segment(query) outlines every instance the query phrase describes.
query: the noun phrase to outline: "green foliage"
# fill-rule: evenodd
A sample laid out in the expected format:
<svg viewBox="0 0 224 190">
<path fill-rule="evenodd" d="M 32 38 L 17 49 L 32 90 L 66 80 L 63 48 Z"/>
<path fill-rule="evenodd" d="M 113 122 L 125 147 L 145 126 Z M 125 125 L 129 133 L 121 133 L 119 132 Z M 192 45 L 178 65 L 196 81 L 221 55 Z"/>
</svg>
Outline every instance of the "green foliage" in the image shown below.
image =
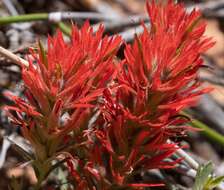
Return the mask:
<svg viewBox="0 0 224 190">
<path fill-rule="evenodd" d="M 38 44 L 40 49 L 40 56 L 42 57 L 40 57 L 43 64 L 47 67 L 48 67 L 48 62 L 46 54 L 46 51 L 45 51 L 43 46 L 40 40 L 38 40 Z"/>
<path fill-rule="evenodd" d="M 208 164 L 201 165 L 198 169 L 196 177 L 194 187 L 193 185 L 193 190 L 211 190 L 218 186 L 223 180 L 224 182 L 224 176 L 216 177 L 212 175 L 213 167 L 212 163 L 210 162 L 206 163 Z"/>
</svg>

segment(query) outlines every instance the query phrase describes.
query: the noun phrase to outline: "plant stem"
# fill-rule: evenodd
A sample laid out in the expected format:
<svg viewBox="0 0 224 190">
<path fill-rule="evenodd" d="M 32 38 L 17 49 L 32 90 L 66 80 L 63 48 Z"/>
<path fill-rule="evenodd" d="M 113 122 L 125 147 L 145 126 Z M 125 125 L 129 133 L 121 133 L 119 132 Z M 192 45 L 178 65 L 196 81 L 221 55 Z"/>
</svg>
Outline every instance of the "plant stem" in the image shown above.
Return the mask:
<svg viewBox="0 0 224 190">
<path fill-rule="evenodd" d="M 19 15 L 11 16 L 0 17 L 0 25 L 5 24 L 15 23 L 20 22 L 25 22 L 41 20 L 47 20 L 51 22 L 59 22 L 63 20 L 85 19 L 97 20 L 101 20 L 114 21 L 120 18 L 115 15 L 105 15 L 101 13 L 91 12 L 52 12 L 50 13 L 36 13 Z"/>
<path fill-rule="evenodd" d="M 41 188 L 41 186 L 44 180 L 46 180 L 46 179 L 50 172 L 49 172 L 51 168 L 51 163 L 47 162 L 48 161 L 43 161 L 35 160 L 33 163 L 33 167 L 37 180 L 37 182 L 34 187 L 34 190 L 40 190 Z"/>
<path fill-rule="evenodd" d="M 210 128 L 210 127 L 198 120 L 192 120 L 190 124 L 194 127 L 199 128 L 203 130 L 202 133 L 206 136 L 222 145 L 223 147 L 224 145 L 224 136 L 220 134 L 214 130 Z"/>
<path fill-rule="evenodd" d="M 191 167 L 192 168 L 196 170 L 198 169 L 199 165 L 194 159 L 190 156 L 182 149 L 178 149 L 176 152 L 176 154 L 185 159 L 183 160 L 186 161 Z"/>
<path fill-rule="evenodd" d="M 22 22 L 34 21 L 39 20 L 44 20 L 48 19 L 48 13 L 36 13 L 32 14 L 28 14 L 22 15 L 11 16 L 1 17 L 0 20 L 0 25 L 13 23 Z"/>
<path fill-rule="evenodd" d="M 6 58 L 10 59 L 13 63 L 20 65 L 20 66 L 23 65 L 27 67 L 29 66 L 29 65 L 28 61 L 25 60 L 16 55 L 8 50 L 0 46 L 0 55 L 1 55 Z"/>
<path fill-rule="evenodd" d="M 224 135 L 220 134 L 216 131 L 208 126 L 202 122 L 196 119 L 192 119 L 194 120 L 190 121 L 190 125 L 197 128 L 202 129 L 202 131 L 201 132 L 206 136 L 212 140 L 218 143 L 224 147 Z M 188 117 L 192 117 L 190 115 L 185 112 L 182 112 L 182 114 Z"/>
<path fill-rule="evenodd" d="M 60 22 L 59 21 L 58 26 L 64 34 L 70 37 L 71 37 L 71 28 L 67 25 L 62 22 Z"/>
</svg>

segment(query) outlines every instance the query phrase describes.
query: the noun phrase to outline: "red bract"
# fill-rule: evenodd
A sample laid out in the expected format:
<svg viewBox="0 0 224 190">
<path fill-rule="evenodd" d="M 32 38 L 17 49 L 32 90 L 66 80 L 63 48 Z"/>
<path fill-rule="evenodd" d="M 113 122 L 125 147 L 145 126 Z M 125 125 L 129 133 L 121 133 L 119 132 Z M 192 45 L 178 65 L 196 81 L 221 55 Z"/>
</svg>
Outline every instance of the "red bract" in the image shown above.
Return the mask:
<svg viewBox="0 0 224 190">
<path fill-rule="evenodd" d="M 123 96 L 134 96 L 134 100 L 130 103 L 129 99 L 125 98 L 124 102 L 127 106 L 133 118 L 140 118 L 139 121 L 144 123 L 151 127 L 163 126 L 173 121 L 169 119 L 176 116 L 183 108 L 193 104 L 198 96 L 207 90 L 199 90 L 200 84 L 197 79 L 198 74 L 197 71 L 202 66 L 203 61 L 200 55 L 214 44 L 210 39 L 203 36 L 205 28 L 204 22 L 200 20 L 200 12 L 195 10 L 187 14 L 182 4 L 175 4 L 171 1 L 166 5 L 157 5 L 153 1 L 151 5 L 147 4 L 147 8 L 151 22 L 151 29 L 145 28 L 143 34 L 136 37 L 133 45 L 127 45 L 125 51 L 125 58 L 120 67 L 120 73 L 118 77 L 119 83 L 122 87 L 119 93 Z"/>
<path fill-rule="evenodd" d="M 103 37 L 104 28 L 101 25 L 95 34 L 87 21 L 80 30 L 74 25 L 72 31 L 71 43 L 65 43 L 60 30 L 54 38 L 48 37 L 48 49 L 46 53 L 41 44 L 39 43 L 38 51 L 31 50 L 33 58 L 29 60 L 29 67 L 22 67 L 22 77 L 24 82 L 26 101 L 14 96 L 10 96 L 12 100 L 17 104 L 13 107 L 6 107 L 10 112 L 15 111 L 17 115 L 10 114 L 12 120 L 18 125 L 22 126 L 22 131 L 27 139 L 30 140 L 33 146 L 46 147 L 46 152 L 42 155 L 42 159 L 47 156 L 52 156 L 59 148 L 66 147 L 62 142 L 65 136 L 74 131 L 77 136 L 76 143 L 82 138 L 82 131 L 87 129 L 88 120 L 91 116 L 92 109 L 96 101 L 100 96 L 114 73 L 114 58 L 121 42 L 121 37 Z M 42 152 L 39 147 L 36 151 Z"/>
<path fill-rule="evenodd" d="M 71 175 L 74 188 L 87 190 L 142 189 L 149 187 L 162 185 L 161 182 L 157 183 L 141 180 L 141 175 L 151 169 L 173 168 L 182 158 L 171 161 L 170 157 L 178 148 L 175 143 L 170 143 L 169 138 L 182 136 L 188 128 L 182 124 L 189 120 L 179 114 L 183 109 L 195 103 L 199 95 L 205 93 L 208 89 L 201 89 L 200 83 L 197 79 L 199 68 L 204 64 L 200 55 L 213 45 L 211 39 L 204 37 L 205 24 L 200 18 L 200 12 L 195 10 L 188 14 L 182 4 L 176 4 L 171 1 L 156 4 L 154 1 L 147 5 L 151 25 L 148 29 L 143 23 L 144 33 L 136 35 L 132 45 L 126 44 L 124 52 L 125 57 L 122 61 L 115 57 L 121 41 L 120 37 L 103 37 L 103 29 L 102 25 L 95 34 L 87 22 L 80 30 L 74 25 L 72 31 L 71 43 L 65 43 L 60 31 L 55 38 L 48 37 L 48 51 L 44 50 L 40 43 L 37 51 L 31 50 L 33 58 L 29 60 L 29 67 L 22 67 L 22 76 L 24 81 L 26 101 L 16 96 L 8 95 L 17 105 L 5 107 L 13 123 L 20 126 L 24 136 L 31 144 L 35 151 L 33 165 L 38 178 L 38 186 L 43 181 L 52 169 L 51 162 L 55 158 L 59 159 L 58 154 L 63 155 Z M 139 180 L 135 180 L 136 175 Z"/>
<path fill-rule="evenodd" d="M 143 23 L 144 31 L 141 35 L 136 35 L 133 45 L 126 45 L 125 52 L 125 58 L 121 63 L 117 65 L 118 73 L 114 87 L 110 90 L 104 90 L 104 100 L 102 104 L 101 109 L 103 116 L 107 123 L 106 128 L 100 128 L 100 133 L 96 130 L 96 136 L 102 144 L 102 147 L 109 156 L 109 163 L 110 167 L 107 173 L 112 173 L 109 178 L 120 185 L 126 185 L 132 182 L 128 181 L 132 175 L 132 171 L 143 171 L 154 168 L 167 168 L 174 167 L 179 160 L 172 162 L 167 162 L 166 159 L 176 151 L 176 146 L 166 142 L 171 137 L 183 136 L 186 127 L 182 125 L 188 120 L 180 115 L 180 111 L 196 102 L 198 96 L 206 92 L 209 89 L 201 90 L 200 83 L 197 79 L 199 68 L 204 64 L 200 55 L 215 44 L 210 39 L 203 36 L 205 29 L 205 23 L 200 19 L 201 15 L 199 11 L 193 10 L 189 15 L 182 4 L 176 4 L 172 1 L 157 4 L 153 1 L 151 4 L 147 3 L 147 8 L 150 19 L 151 28 L 147 28 Z"/>
</svg>

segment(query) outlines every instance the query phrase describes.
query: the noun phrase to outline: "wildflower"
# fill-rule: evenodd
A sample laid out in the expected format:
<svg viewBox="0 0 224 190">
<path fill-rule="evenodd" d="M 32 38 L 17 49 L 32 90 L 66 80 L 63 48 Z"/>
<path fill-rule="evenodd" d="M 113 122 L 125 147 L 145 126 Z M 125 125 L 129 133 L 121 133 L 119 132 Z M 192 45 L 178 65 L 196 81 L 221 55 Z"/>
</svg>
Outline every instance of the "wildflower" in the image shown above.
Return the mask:
<svg viewBox="0 0 224 190">
<path fill-rule="evenodd" d="M 158 168 L 173 168 L 180 160 L 170 161 L 166 160 L 176 151 L 177 145 L 166 142 L 169 138 L 182 136 L 187 128 L 182 125 L 187 122 L 187 118 L 181 117 L 180 113 L 183 109 L 196 103 L 198 96 L 208 91 L 208 89 L 200 89 L 200 83 L 197 78 L 199 68 L 203 65 L 202 54 L 213 45 L 211 39 L 203 36 L 206 26 L 204 22 L 200 20 L 201 15 L 200 11 L 194 10 L 189 14 L 185 11 L 183 4 L 175 4 L 172 0 L 165 3 L 155 3 L 154 0 L 151 4 L 147 3 L 147 10 L 149 15 L 151 27 L 147 28 L 143 23 L 144 31 L 141 35 L 136 35 L 132 45 L 127 44 L 124 52 L 125 56 L 121 63 L 117 65 L 117 76 L 115 79 L 116 84 L 109 90 L 104 90 L 104 100 L 101 107 L 101 111 L 104 119 L 107 123 L 106 127 L 101 127 L 95 132 L 97 138 L 101 143 L 102 148 L 109 158 L 107 163 L 110 167 L 107 168 L 110 175 L 109 179 L 121 186 L 132 186 L 131 178 L 133 171 L 140 173 L 149 169 Z M 141 183 L 137 187 L 144 187 L 148 184 Z"/>
<path fill-rule="evenodd" d="M 40 42 L 37 51 L 31 49 L 32 59 L 29 59 L 29 67 L 22 67 L 22 78 L 24 82 L 25 92 L 24 100 L 19 97 L 11 95 L 9 97 L 16 104 L 13 106 L 6 106 L 6 109 L 13 123 L 21 127 L 22 132 L 25 138 L 29 140 L 35 152 L 35 158 L 38 162 L 45 163 L 45 167 L 50 164 L 45 161 L 53 159 L 61 152 L 66 152 L 66 149 L 75 144 L 78 147 L 87 140 L 83 135 L 83 131 L 87 129 L 88 125 L 88 121 L 92 116 L 94 104 L 102 93 L 114 73 L 114 59 L 121 42 L 121 37 L 113 37 L 103 36 L 104 29 L 101 25 L 95 34 L 87 21 L 80 30 L 74 24 L 72 31 L 71 43 L 65 43 L 61 32 L 59 31 L 55 37 L 48 37 L 48 49 L 46 52 Z M 64 141 L 65 138 L 70 140 Z M 44 168 L 37 168 L 40 170 Z"/>
<path fill-rule="evenodd" d="M 146 187 L 158 186 L 164 184 L 145 181 L 141 177 L 137 184 L 134 179 L 136 175 L 140 175 L 150 169 L 173 168 L 182 159 L 170 160 L 170 156 L 177 150 L 177 146 L 168 142 L 169 138 L 182 136 L 188 128 L 184 125 L 187 119 L 179 114 L 183 109 L 196 103 L 199 96 L 209 90 L 202 89 L 198 80 L 198 71 L 203 64 L 201 54 L 213 45 L 211 39 L 203 36 L 206 24 L 200 19 L 201 13 L 194 9 L 189 15 L 182 4 L 176 4 L 171 0 L 166 3 L 147 3 L 147 9 L 150 19 L 151 27 L 147 28 L 143 23 L 144 33 L 136 35 L 132 45 L 126 44 L 124 52 L 124 59 L 120 61 L 115 57 L 121 41 L 120 37 L 103 37 L 103 26 L 94 34 L 87 21 L 80 30 L 73 25 L 71 43 L 65 43 L 60 31 L 54 38 L 48 37 L 48 48 L 46 52 L 39 42 L 38 52 L 31 50 L 33 59 L 29 61 L 29 67 L 22 67 L 22 77 L 24 81 L 25 93 L 25 99 L 13 95 L 9 95 L 16 105 L 5 107 L 13 123 L 20 126 L 24 137 L 29 141 L 34 149 L 35 156 L 33 165 L 38 178 L 38 185 L 44 179 L 51 170 L 51 161 L 60 155 L 64 156 L 69 170 L 74 179 L 74 188 L 90 190 L 101 189 L 105 190 L 114 189 L 142 189 Z"/>
</svg>

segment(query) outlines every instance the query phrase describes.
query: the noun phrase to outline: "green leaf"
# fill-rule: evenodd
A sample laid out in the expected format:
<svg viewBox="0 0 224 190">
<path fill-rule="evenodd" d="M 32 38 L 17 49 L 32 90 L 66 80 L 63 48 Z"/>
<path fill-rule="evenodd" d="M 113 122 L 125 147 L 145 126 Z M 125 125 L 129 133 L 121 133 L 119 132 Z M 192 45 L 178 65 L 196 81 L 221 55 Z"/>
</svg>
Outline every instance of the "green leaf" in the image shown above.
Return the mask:
<svg viewBox="0 0 224 190">
<path fill-rule="evenodd" d="M 204 190 L 204 188 L 207 183 L 210 179 L 213 168 L 212 164 L 213 163 L 209 162 L 207 164 L 199 166 L 196 177 L 194 187 L 193 185 L 193 190 Z"/>
<path fill-rule="evenodd" d="M 45 49 L 44 48 L 40 40 L 38 40 L 38 44 L 40 49 L 40 54 L 41 58 L 40 56 L 42 63 L 46 66 L 44 67 L 48 68 L 48 62 Z"/>
<path fill-rule="evenodd" d="M 205 186 L 205 188 L 209 190 L 214 188 L 218 186 L 220 183 L 224 181 L 224 176 L 219 176 L 221 177 L 217 177 L 210 180 L 208 182 Z"/>
<path fill-rule="evenodd" d="M 223 180 L 224 182 L 224 176 L 216 177 L 212 175 L 213 167 L 211 162 L 206 163 L 208 164 L 202 165 L 198 168 L 198 169 L 196 177 L 194 187 L 193 185 L 193 190 L 211 190 L 218 186 Z"/>
<path fill-rule="evenodd" d="M 72 33 L 70 26 L 62 22 L 60 22 L 59 21 L 58 26 L 63 33 L 68 36 L 71 37 L 71 33 Z"/>
</svg>

